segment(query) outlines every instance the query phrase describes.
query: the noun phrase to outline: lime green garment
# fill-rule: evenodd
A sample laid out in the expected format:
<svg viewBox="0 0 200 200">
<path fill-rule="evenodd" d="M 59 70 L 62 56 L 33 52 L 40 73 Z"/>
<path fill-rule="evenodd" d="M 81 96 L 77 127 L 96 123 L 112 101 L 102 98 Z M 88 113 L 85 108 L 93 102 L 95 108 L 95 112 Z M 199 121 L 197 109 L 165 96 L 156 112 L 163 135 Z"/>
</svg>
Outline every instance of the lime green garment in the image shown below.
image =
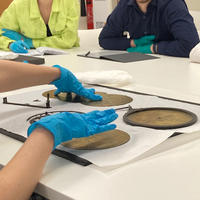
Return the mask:
<svg viewBox="0 0 200 200">
<path fill-rule="evenodd" d="M 1 35 L 2 33 L 1 29 L 4 28 L 16 31 L 20 33 L 33 40 L 33 44 L 35 48 L 43 46 L 65 49 L 71 48 L 75 46 L 79 46 L 78 29 L 79 20 L 80 12 L 80 5 L 78 0 L 53 0 L 52 8 L 48 24 L 53 36 L 47 37 L 47 29 L 44 21 L 40 13 L 38 5 L 37 0 L 14 0 L 6 10 L 5 10 L 0 18 L 0 50 L 9 50 L 8 46 L 13 40 L 10 39 Z"/>
</svg>

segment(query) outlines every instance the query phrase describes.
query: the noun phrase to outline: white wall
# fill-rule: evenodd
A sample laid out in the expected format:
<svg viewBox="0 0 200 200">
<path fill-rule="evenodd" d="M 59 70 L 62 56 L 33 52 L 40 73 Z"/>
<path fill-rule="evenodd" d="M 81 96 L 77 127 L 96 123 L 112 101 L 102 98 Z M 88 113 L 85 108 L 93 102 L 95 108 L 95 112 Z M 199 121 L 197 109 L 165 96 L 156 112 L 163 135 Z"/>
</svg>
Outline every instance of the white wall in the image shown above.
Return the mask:
<svg viewBox="0 0 200 200">
<path fill-rule="evenodd" d="M 189 10 L 195 10 L 200 11 L 200 1 L 198 0 L 185 0 L 188 6 Z"/>
<path fill-rule="evenodd" d="M 189 10 L 193 11 L 195 11 L 191 13 L 193 16 L 195 20 L 195 23 L 199 31 L 200 29 L 200 0 L 185 0 L 188 6 Z M 87 17 L 82 17 L 80 21 L 80 24 L 79 29 L 87 29 L 86 18 Z M 112 3 L 112 7 L 114 8 L 119 1 L 120 0 L 108 0 Z"/>
</svg>

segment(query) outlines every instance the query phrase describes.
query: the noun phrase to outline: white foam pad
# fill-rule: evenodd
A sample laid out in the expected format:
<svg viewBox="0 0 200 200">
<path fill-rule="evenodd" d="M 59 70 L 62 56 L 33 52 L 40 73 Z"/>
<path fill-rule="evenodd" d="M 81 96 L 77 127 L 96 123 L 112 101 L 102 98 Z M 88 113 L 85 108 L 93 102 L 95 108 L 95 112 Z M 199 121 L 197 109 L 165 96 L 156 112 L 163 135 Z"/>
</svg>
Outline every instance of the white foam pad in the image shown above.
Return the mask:
<svg viewBox="0 0 200 200">
<path fill-rule="evenodd" d="M 127 72 L 119 70 L 113 70 L 109 71 L 92 71 L 75 73 L 76 77 L 83 83 L 98 84 L 115 85 L 122 86 L 130 84 L 132 81 L 133 83 L 133 77 Z"/>
</svg>

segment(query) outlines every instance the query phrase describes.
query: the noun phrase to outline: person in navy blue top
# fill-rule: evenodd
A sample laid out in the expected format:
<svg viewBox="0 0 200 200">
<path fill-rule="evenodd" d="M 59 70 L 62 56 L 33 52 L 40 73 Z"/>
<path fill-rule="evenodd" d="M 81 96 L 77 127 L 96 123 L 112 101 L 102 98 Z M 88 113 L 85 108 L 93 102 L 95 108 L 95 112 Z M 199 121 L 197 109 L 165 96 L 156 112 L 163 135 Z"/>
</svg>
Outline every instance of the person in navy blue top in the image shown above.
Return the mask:
<svg viewBox="0 0 200 200">
<path fill-rule="evenodd" d="M 99 43 L 102 48 L 112 50 L 126 50 L 129 52 L 154 53 L 171 56 L 184 57 L 188 57 L 191 50 L 199 41 L 199 37 L 191 15 L 190 15 L 186 4 L 184 0 L 121 0 L 108 18 L 106 23 L 99 36 Z"/>
</svg>

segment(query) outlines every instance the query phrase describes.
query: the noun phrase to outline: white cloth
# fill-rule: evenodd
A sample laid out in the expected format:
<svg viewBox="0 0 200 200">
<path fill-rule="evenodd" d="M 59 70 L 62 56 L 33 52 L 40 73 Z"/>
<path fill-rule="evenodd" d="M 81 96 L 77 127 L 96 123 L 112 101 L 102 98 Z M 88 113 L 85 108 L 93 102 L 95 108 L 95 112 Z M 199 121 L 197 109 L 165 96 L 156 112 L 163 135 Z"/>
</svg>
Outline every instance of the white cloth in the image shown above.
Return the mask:
<svg viewBox="0 0 200 200">
<path fill-rule="evenodd" d="M 191 51 L 189 56 L 191 61 L 194 62 L 200 63 L 200 43 L 196 45 Z"/>
<path fill-rule="evenodd" d="M 133 83 L 133 78 L 128 72 L 119 70 L 111 70 L 109 71 L 96 71 L 80 72 L 75 74 L 78 79 L 83 83 L 97 84 L 114 85 L 122 86 L 130 84 L 132 81 Z"/>
<path fill-rule="evenodd" d="M 66 51 L 54 48 L 46 47 L 39 47 L 35 49 L 32 49 L 28 50 L 28 53 L 16 53 L 9 51 L 0 51 L 0 59 L 14 59 L 18 57 L 18 55 L 32 56 L 36 56 L 51 55 L 61 55 L 68 54 L 68 52 L 66 52 Z"/>
<path fill-rule="evenodd" d="M 7 60 L 11 59 L 14 59 L 18 57 L 18 54 L 11 52 L 0 51 L 0 59 L 7 59 L 5 60 L 9 59 Z"/>
</svg>

